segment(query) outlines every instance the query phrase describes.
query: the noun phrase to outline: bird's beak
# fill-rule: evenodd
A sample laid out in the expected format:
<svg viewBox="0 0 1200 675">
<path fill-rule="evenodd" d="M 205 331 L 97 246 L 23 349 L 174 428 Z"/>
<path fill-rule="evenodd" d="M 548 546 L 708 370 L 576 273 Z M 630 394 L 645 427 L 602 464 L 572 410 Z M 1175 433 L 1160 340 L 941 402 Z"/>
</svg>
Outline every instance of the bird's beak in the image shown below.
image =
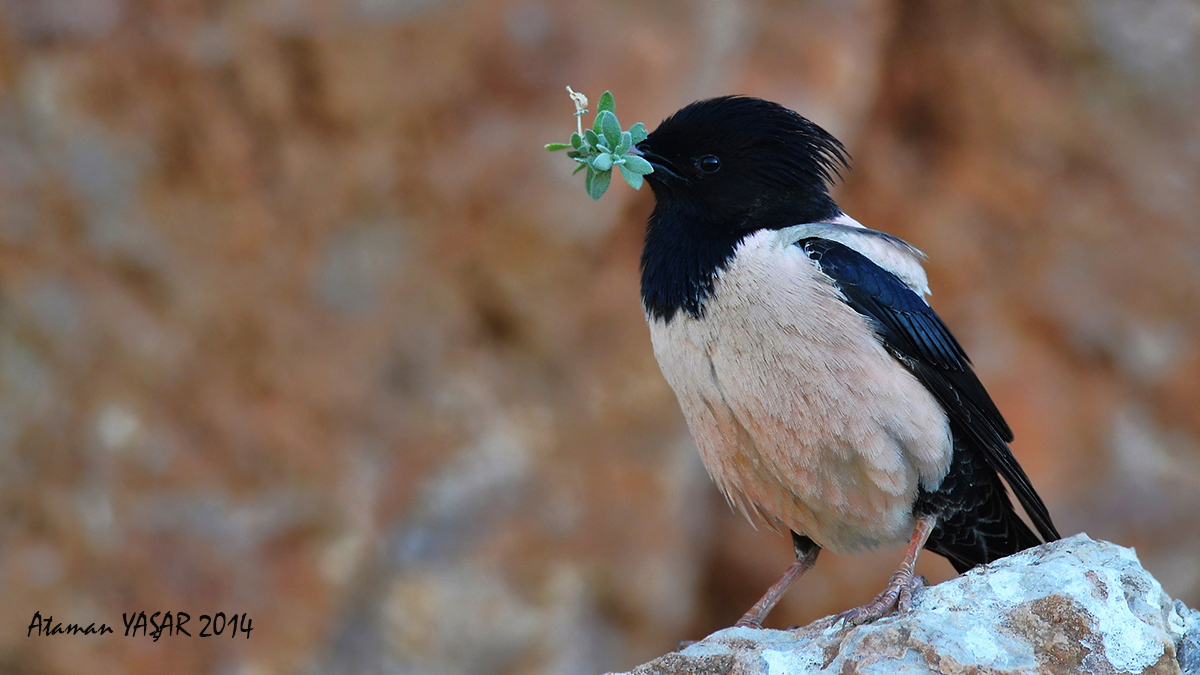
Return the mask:
<svg viewBox="0 0 1200 675">
<path fill-rule="evenodd" d="M 649 162 L 654 169 L 655 173 L 660 173 L 678 180 L 685 180 L 677 171 L 675 167 L 667 160 L 651 151 L 648 147 L 644 147 L 640 144 L 631 149 L 632 153 L 642 157 Z"/>
</svg>

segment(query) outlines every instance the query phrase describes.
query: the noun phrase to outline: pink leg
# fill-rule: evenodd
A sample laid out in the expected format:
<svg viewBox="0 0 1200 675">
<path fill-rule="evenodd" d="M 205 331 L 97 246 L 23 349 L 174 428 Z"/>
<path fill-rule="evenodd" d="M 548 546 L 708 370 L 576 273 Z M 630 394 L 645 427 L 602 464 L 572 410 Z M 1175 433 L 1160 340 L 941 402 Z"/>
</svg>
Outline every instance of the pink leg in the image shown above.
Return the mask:
<svg viewBox="0 0 1200 675">
<path fill-rule="evenodd" d="M 905 612 L 911 608 L 913 592 L 923 584 L 923 580 L 919 577 L 914 578 L 914 568 L 917 557 L 929 536 L 936 523 L 936 518 L 929 516 L 918 518 L 903 562 L 898 570 L 892 574 L 884 591 L 869 603 L 842 613 L 838 618 L 845 619 L 846 625 L 851 626 L 870 622 L 880 618 L 894 611 Z"/>
<path fill-rule="evenodd" d="M 812 568 L 815 564 L 820 548 L 805 539 L 809 545 L 803 547 L 797 540 L 796 549 L 797 558 L 792 565 L 775 584 L 770 587 L 766 592 L 744 615 L 735 625 L 739 627 L 748 627 L 761 628 L 763 621 L 769 613 L 778 603 L 790 587 L 808 570 Z"/>
</svg>

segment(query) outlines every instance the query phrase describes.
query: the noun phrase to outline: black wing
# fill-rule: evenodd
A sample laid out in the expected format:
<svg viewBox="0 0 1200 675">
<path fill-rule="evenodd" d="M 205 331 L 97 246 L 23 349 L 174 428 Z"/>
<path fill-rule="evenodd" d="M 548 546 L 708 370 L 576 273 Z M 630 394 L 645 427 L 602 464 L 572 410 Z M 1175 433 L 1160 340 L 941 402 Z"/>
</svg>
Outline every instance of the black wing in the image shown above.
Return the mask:
<svg viewBox="0 0 1200 675">
<path fill-rule="evenodd" d="M 943 406 L 954 425 L 964 431 L 984 453 L 987 463 L 1003 476 L 1043 537 L 1048 541 L 1060 538 L 1045 506 L 1007 445 L 1013 438 L 1012 432 L 972 369 L 967 355 L 942 321 L 923 299 L 895 276 L 848 246 L 822 238 L 808 238 L 795 242 L 836 285 L 852 308 L 869 319 L 886 348 L 930 390 Z"/>
</svg>

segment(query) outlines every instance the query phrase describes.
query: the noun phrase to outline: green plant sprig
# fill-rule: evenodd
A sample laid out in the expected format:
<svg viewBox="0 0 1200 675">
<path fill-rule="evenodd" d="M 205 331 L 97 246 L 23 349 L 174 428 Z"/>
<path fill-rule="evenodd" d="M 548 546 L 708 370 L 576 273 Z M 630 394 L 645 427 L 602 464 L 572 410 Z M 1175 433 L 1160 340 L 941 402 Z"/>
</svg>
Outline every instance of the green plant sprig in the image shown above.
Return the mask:
<svg viewBox="0 0 1200 675">
<path fill-rule="evenodd" d="M 571 135 L 570 143 L 549 143 L 545 147 L 548 151 L 569 150 L 567 155 L 579 164 L 574 173 L 586 169 L 585 188 L 593 200 L 598 200 L 606 191 L 611 181 L 612 170 L 616 167 L 628 184 L 635 189 L 641 189 L 644 176 L 653 172 L 652 165 L 638 154 L 634 146 L 648 136 L 644 123 L 638 122 L 628 130 L 622 130 L 615 112 L 615 102 L 611 92 L 605 91 L 599 100 L 593 128 L 584 130 L 581 117 L 586 113 L 587 99 L 582 93 L 574 92 L 568 85 L 567 90 L 576 107 L 577 131 Z"/>
</svg>

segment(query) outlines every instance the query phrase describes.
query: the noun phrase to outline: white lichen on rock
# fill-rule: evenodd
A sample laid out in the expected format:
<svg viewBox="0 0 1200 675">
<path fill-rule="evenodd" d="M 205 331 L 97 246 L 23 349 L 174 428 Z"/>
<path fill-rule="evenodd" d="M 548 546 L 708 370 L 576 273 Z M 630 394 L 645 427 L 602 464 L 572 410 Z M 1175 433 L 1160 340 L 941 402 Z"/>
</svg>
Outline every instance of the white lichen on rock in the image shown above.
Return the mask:
<svg viewBox="0 0 1200 675">
<path fill-rule="evenodd" d="M 669 654 L 634 670 L 633 675 L 672 675 L 676 673 L 794 675 L 804 673 L 1002 673 L 1014 675 L 1041 673 L 1200 673 L 1200 614 L 1172 601 L 1153 577 L 1141 567 L 1134 550 L 1078 535 L 1009 557 L 920 592 L 910 613 L 888 617 L 870 625 L 848 628 L 828 618 L 791 631 L 734 628 L 722 630 L 680 652 Z"/>
</svg>

